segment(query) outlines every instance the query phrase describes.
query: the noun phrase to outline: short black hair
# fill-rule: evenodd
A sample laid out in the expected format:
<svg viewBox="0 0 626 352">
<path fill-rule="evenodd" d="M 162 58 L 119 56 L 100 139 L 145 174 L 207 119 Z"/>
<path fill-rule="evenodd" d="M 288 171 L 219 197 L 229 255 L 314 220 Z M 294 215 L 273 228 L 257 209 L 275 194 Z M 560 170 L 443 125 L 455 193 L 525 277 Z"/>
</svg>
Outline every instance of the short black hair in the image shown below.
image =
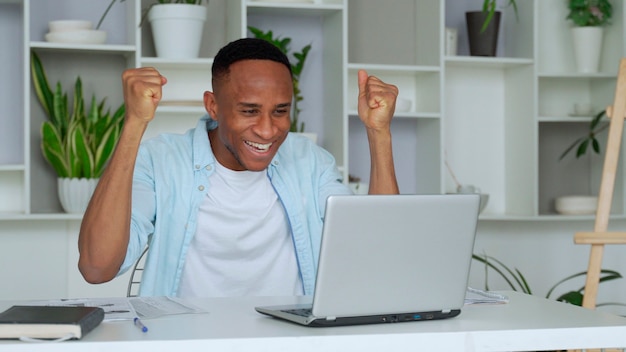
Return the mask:
<svg viewBox="0 0 626 352">
<path fill-rule="evenodd" d="M 243 38 L 232 41 L 220 49 L 214 59 L 212 67 L 212 80 L 221 79 L 229 73 L 229 68 L 234 63 L 243 60 L 271 60 L 283 64 L 289 71 L 290 75 L 293 75 L 290 62 L 286 55 L 277 47 L 266 40 L 254 38 Z"/>
</svg>

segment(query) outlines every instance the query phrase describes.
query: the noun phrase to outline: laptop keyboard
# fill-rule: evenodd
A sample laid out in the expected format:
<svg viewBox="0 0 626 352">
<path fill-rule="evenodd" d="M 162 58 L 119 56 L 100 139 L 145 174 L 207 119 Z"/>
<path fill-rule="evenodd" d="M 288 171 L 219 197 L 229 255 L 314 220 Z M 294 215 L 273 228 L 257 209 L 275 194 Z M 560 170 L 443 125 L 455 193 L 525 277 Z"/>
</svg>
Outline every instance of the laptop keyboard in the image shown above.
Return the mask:
<svg viewBox="0 0 626 352">
<path fill-rule="evenodd" d="M 283 312 L 300 316 L 306 317 L 311 316 L 312 312 L 312 309 L 310 308 L 304 308 L 300 309 L 290 309 L 282 310 Z"/>
</svg>

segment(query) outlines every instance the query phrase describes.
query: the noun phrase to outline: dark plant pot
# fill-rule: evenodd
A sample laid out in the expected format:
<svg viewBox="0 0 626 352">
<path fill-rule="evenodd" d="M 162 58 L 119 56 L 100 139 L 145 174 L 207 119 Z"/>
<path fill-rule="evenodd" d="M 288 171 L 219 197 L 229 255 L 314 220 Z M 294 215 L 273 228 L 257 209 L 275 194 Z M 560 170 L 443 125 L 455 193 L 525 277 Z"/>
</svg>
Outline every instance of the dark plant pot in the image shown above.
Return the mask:
<svg viewBox="0 0 626 352">
<path fill-rule="evenodd" d="M 470 56 L 496 56 L 498 37 L 499 28 L 501 16 L 501 12 L 496 11 L 484 32 L 480 32 L 487 15 L 488 14 L 481 11 L 473 11 L 471 12 L 466 12 L 466 20 L 469 43 L 470 51 Z"/>
</svg>

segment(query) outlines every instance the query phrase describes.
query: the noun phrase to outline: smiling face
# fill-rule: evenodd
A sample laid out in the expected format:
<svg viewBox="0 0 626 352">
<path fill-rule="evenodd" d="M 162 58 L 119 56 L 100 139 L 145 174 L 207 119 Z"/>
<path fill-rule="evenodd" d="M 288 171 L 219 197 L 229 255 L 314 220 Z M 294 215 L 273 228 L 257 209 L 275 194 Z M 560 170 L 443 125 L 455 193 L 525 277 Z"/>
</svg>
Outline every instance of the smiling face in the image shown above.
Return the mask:
<svg viewBox="0 0 626 352">
<path fill-rule="evenodd" d="M 293 90 L 292 80 L 289 71 L 283 64 L 268 60 L 241 60 L 230 65 L 230 72 L 224 78 L 214 81 L 213 85 L 214 92 L 205 92 L 204 99 L 205 106 L 210 116 L 218 122 L 218 127 L 208 133 L 213 152 L 220 164 L 235 171 L 249 170 L 254 171 L 264 170 L 269 164 L 288 134 L 290 126 L 290 113 Z"/>
</svg>

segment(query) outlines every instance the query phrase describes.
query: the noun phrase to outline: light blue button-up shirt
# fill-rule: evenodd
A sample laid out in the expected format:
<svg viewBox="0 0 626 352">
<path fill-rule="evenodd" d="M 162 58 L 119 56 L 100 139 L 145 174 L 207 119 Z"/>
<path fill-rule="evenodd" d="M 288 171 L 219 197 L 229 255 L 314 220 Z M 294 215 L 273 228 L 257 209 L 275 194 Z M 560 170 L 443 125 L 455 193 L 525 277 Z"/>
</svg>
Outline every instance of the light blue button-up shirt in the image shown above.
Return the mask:
<svg viewBox="0 0 626 352">
<path fill-rule="evenodd" d="M 140 287 L 140 296 L 176 296 L 190 243 L 196 232 L 198 210 L 209 186 L 208 179 L 214 170 L 216 161 L 206 131 L 216 127 L 217 123 L 205 115 L 194 128 L 182 135 L 164 134 L 144 142 L 140 148 L 135 167 L 133 183 L 131 233 L 125 260 L 120 269 L 120 275 L 132 267 L 146 245 L 150 244 Z M 290 133 L 267 168 L 267 174 L 277 194 L 285 209 L 290 226 L 304 291 L 308 295 L 313 294 L 321 239 L 321 234 L 326 198 L 332 194 L 351 194 L 350 190 L 343 182 L 332 155 L 303 136 Z"/>
</svg>

